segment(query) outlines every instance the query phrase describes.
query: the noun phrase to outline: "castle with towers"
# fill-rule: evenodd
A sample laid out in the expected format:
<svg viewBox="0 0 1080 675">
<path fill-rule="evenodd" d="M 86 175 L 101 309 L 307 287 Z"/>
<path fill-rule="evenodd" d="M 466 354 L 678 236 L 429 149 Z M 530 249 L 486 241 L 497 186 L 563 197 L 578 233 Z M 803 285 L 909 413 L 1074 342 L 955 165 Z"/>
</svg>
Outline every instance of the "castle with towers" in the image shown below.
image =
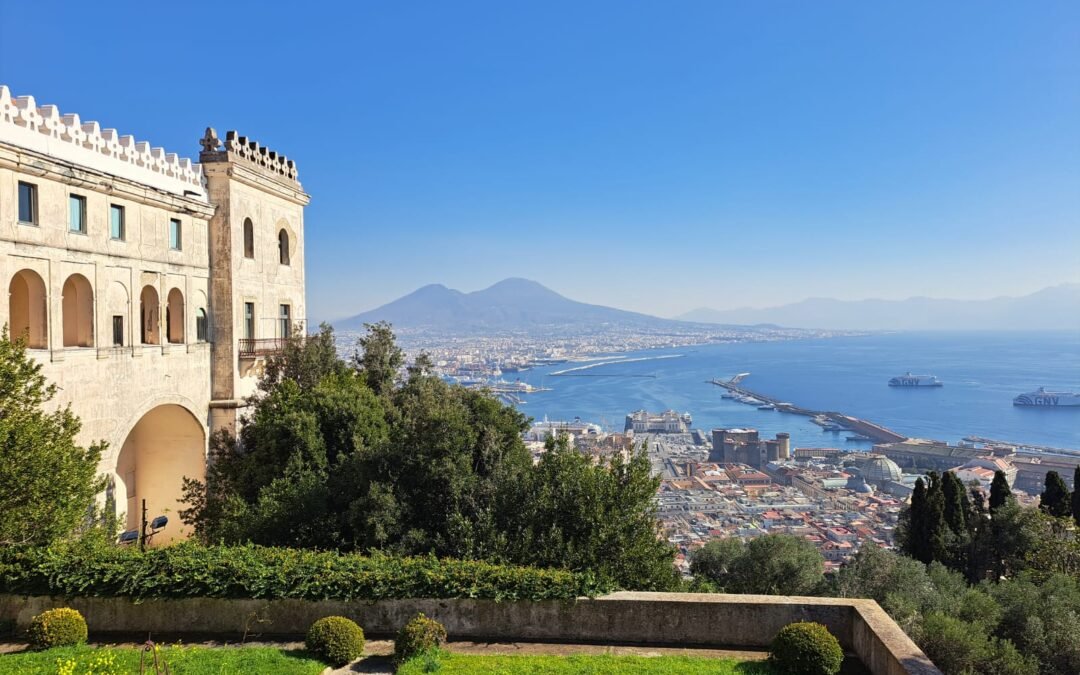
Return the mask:
<svg viewBox="0 0 1080 675">
<path fill-rule="evenodd" d="M 178 516 L 183 479 L 204 477 L 209 435 L 220 430 L 235 431 L 247 397 L 253 393 L 266 358 L 280 350 L 285 339 L 305 329 L 304 208 L 308 203 L 293 161 L 230 130 L 221 140 L 212 128 L 205 129 L 198 163 L 42 104 L 30 96 L 15 97 L 0 84 L 0 278 L 8 291 L 8 301 L 0 304 L 0 321 L 13 337 L 23 338 L 46 377 L 58 386 L 57 405 L 68 405 L 83 421 L 78 441 L 85 445 L 101 440 L 109 443 L 100 467 L 129 529 L 137 529 L 144 499 L 150 516 L 166 514 L 170 519 L 158 542 L 187 536 Z"/>
</svg>

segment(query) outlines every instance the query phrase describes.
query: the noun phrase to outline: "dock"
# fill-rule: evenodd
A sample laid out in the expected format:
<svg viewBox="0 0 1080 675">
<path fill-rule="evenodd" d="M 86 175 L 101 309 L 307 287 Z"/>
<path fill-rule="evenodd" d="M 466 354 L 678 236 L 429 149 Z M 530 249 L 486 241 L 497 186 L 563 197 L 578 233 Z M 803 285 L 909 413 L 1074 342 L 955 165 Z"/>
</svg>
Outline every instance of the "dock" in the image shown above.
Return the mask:
<svg viewBox="0 0 1080 675">
<path fill-rule="evenodd" d="M 876 443 L 895 443 L 905 441 L 909 438 L 870 421 L 836 412 L 814 410 L 805 408 L 753 391 L 741 386 L 741 382 L 750 373 L 742 373 L 728 380 L 714 379 L 707 382 L 736 394 L 756 399 L 772 405 L 780 412 L 811 417 L 814 422 L 824 427 L 829 421 Z"/>
</svg>

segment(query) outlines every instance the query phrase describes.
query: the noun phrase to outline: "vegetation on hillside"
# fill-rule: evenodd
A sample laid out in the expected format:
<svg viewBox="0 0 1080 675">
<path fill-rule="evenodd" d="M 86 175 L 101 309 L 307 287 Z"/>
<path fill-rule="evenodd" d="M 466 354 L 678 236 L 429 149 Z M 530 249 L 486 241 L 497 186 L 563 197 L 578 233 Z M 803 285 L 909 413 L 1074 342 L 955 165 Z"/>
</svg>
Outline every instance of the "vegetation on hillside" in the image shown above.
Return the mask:
<svg viewBox="0 0 1080 675">
<path fill-rule="evenodd" d="M 929 482 L 918 481 L 910 506 L 902 512 L 898 553 L 867 544 L 828 581 L 818 575 L 816 582 L 806 570 L 819 569 L 823 562 L 816 550 L 779 534 L 765 535 L 745 544 L 731 540 L 714 541 L 697 551 L 691 561 L 696 587 L 769 594 L 804 593 L 875 599 L 947 675 L 978 673 L 1021 675 L 1040 673 L 1059 675 L 1080 672 L 1080 543 L 1076 541 L 1071 507 L 1077 497 L 1048 475 L 1046 509 L 1019 507 L 1000 472 L 993 482 L 988 505 L 979 491 L 966 489 L 951 472 L 929 474 Z"/>
</svg>

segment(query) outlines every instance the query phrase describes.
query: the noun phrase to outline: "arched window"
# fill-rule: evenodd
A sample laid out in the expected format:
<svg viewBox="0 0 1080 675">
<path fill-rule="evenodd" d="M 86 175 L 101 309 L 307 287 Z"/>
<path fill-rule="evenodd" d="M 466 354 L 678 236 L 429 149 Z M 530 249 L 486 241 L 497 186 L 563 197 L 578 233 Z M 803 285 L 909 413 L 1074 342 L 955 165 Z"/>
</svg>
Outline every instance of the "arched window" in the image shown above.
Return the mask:
<svg viewBox="0 0 1080 675">
<path fill-rule="evenodd" d="M 181 291 L 177 288 L 174 288 L 169 291 L 167 298 L 166 315 L 166 337 L 169 343 L 183 343 L 185 331 L 184 299 Z"/>
<path fill-rule="evenodd" d="M 23 269 L 13 276 L 9 285 L 9 329 L 11 338 L 15 339 L 20 338 L 24 339 L 28 348 L 35 349 L 47 349 L 47 318 L 46 287 L 41 277 L 33 270 Z"/>
<path fill-rule="evenodd" d="M 142 344 L 160 344 L 159 309 L 158 294 L 154 287 L 148 285 L 143 288 L 140 297 L 140 320 L 141 340 Z"/>
<path fill-rule="evenodd" d="M 278 235 L 279 263 L 286 266 L 290 264 L 289 236 L 285 229 L 281 229 Z"/>
<path fill-rule="evenodd" d="M 205 309 L 200 307 L 196 312 L 196 338 L 198 342 L 208 342 L 208 317 Z"/>
<path fill-rule="evenodd" d="M 254 259 L 254 231 L 253 224 L 250 218 L 245 218 L 243 225 L 243 242 L 244 258 Z"/>
<path fill-rule="evenodd" d="M 93 292 L 89 281 L 82 274 L 71 274 L 64 283 L 62 290 L 63 346 L 68 347 L 92 347 L 94 343 L 93 318 L 94 310 Z"/>
</svg>

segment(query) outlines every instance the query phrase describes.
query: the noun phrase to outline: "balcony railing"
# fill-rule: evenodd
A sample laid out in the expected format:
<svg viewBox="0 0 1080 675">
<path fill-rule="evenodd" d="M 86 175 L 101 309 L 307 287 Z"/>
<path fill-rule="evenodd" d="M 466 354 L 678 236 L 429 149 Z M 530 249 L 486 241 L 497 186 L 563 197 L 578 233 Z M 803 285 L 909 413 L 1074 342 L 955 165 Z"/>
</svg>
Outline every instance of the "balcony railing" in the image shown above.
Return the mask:
<svg viewBox="0 0 1080 675">
<path fill-rule="evenodd" d="M 253 358 L 262 357 L 279 354 L 283 352 L 290 339 L 288 338 L 262 338 L 258 339 L 239 339 L 239 354 L 240 358 Z"/>
</svg>

